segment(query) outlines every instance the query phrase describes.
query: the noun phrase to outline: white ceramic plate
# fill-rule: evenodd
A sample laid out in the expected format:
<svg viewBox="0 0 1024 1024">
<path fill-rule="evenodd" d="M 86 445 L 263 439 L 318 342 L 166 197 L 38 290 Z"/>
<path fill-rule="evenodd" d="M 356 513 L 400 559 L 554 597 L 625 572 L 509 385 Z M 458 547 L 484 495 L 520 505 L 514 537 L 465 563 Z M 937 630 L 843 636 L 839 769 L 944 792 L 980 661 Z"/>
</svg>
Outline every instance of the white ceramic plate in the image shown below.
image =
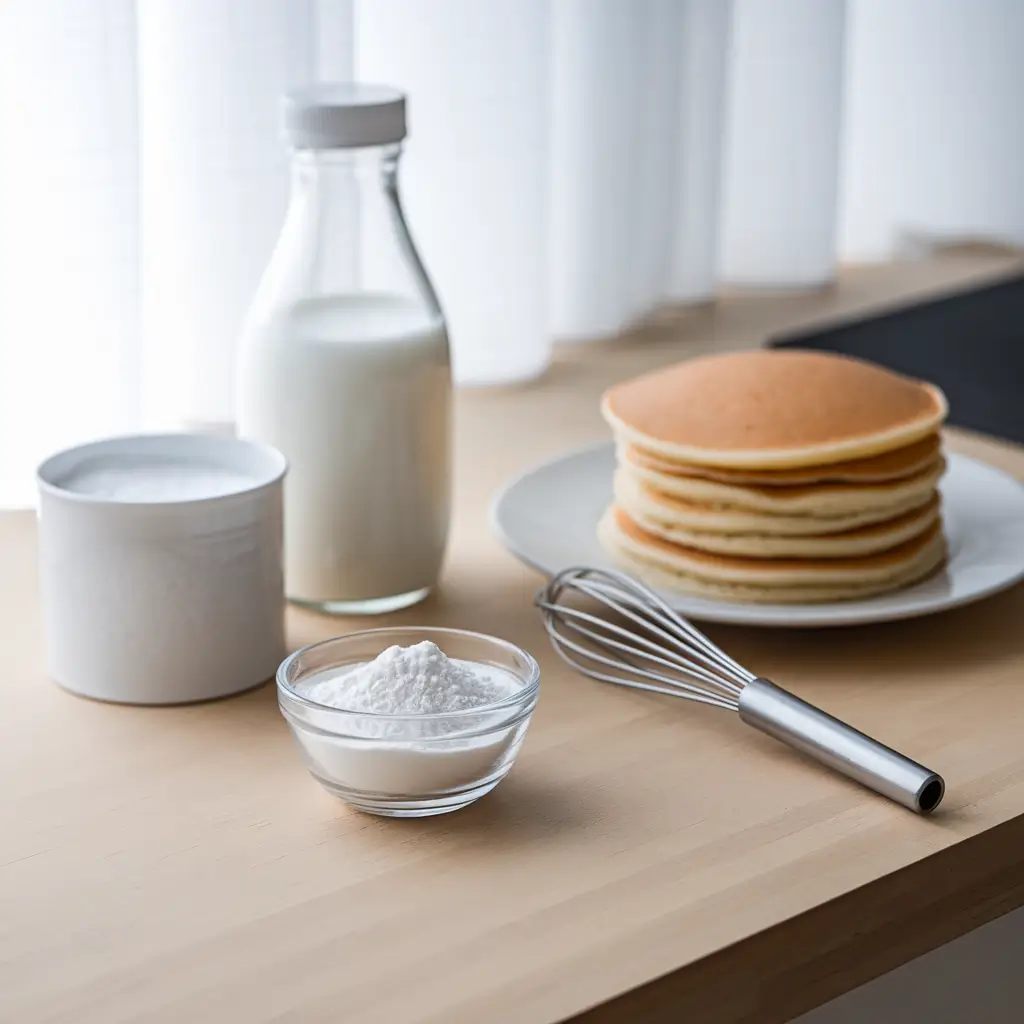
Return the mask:
<svg viewBox="0 0 1024 1024">
<path fill-rule="evenodd" d="M 944 523 L 951 553 L 946 569 L 919 584 L 890 594 L 858 600 L 800 606 L 729 603 L 661 590 L 663 597 L 679 612 L 698 620 L 766 626 L 805 627 L 849 625 L 900 619 L 929 614 L 972 602 L 1007 588 L 1024 577 L 1024 486 L 1004 473 L 963 455 L 948 455 L 948 471 L 941 484 Z M 519 559 L 549 576 L 571 566 L 616 567 L 596 541 L 595 530 L 600 517 L 610 500 L 615 457 L 612 443 L 562 456 L 525 473 L 506 487 L 492 507 L 492 524 L 500 540 Z"/>
</svg>

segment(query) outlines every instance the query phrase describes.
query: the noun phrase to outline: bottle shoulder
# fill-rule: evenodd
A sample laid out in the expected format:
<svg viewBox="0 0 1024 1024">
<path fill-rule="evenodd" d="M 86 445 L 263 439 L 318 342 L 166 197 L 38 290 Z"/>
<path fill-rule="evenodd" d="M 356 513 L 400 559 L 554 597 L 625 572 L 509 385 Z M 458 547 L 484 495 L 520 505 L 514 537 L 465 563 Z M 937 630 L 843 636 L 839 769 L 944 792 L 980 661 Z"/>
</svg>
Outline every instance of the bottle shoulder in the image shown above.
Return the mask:
<svg viewBox="0 0 1024 1024">
<path fill-rule="evenodd" d="M 304 297 L 260 307 L 254 304 L 243 328 L 242 345 L 250 347 L 275 348 L 296 346 L 340 349 L 389 348 L 398 357 L 406 351 L 411 359 L 417 355 L 428 355 L 433 360 L 449 361 L 448 335 L 443 318 L 431 312 L 419 299 L 392 293 L 376 292 L 353 293 Z"/>
</svg>

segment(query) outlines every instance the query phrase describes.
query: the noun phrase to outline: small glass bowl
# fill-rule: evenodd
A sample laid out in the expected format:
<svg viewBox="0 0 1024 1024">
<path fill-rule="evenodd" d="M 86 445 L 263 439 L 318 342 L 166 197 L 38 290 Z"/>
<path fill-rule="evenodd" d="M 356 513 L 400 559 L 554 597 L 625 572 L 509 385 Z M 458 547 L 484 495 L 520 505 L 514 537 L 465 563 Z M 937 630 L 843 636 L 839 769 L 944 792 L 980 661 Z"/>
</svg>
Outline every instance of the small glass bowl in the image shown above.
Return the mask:
<svg viewBox="0 0 1024 1024">
<path fill-rule="evenodd" d="M 292 729 L 310 773 L 332 794 L 362 811 L 393 817 L 420 817 L 456 811 L 491 791 L 509 771 L 521 745 L 538 697 L 540 672 L 536 661 L 520 647 L 494 637 L 455 629 L 400 627 L 362 631 L 304 647 L 283 661 L 276 676 L 279 708 Z M 295 689 L 298 684 L 324 672 L 373 660 L 391 645 L 409 646 L 429 639 L 449 657 L 478 663 L 504 671 L 520 684 L 517 690 L 498 702 L 450 713 L 388 715 L 348 711 L 314 702 Z"/>
</svg>

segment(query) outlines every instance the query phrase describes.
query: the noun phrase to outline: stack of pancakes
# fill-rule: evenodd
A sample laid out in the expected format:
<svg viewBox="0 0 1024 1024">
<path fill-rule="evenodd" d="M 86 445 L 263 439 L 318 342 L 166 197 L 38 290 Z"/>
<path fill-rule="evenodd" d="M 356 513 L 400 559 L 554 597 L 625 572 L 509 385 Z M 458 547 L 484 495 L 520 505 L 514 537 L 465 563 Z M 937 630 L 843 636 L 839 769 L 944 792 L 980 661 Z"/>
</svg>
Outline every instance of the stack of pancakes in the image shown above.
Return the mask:
<svg viewBox="0 0 1024 1024">
<path fill-rule="evenodd" d="M 940 389 L 858 360 L 823 353 L 762 350 L 697 359 L 620 384 L 606 392 L 601 408 L 619 443 L 614 500 L 598 527 L 602 545 L 636 574 L 652 583 L 720 600 L 781 603 L 809 603 L 866 597 L 909 585 L 935 570 L 946 559 L 937 485 L 945 467 L 938 432 L 948 409 Z"/>
</svg>

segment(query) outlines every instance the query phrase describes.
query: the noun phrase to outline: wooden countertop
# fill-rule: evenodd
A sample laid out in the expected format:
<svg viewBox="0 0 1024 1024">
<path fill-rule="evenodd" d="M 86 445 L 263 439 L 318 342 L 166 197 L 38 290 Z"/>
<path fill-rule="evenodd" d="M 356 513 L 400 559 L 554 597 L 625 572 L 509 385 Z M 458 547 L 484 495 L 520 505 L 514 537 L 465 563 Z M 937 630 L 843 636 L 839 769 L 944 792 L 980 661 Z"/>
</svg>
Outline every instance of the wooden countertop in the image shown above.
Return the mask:
<svg viewBox="0 0 1024 1024">
<path fill-rule="evenodd" d="M 946 804 L 932 819 L 922 819 L 802 761 L 719 711 L 581 680 L 552 657 L 530 602 L 539 579 L 501 551 L 487 533 L 487 504 L 501 481 L 539 459 L 603 436 L 596 396 L 612 380 L 700 351 L 753 344 L 768 331 L 998 272 L 1008 261 L 974 254 L 921 265 L 849 271 L 836 289 L 810 298 L 739 298 L 614 344 L 568 355 L 535 387 L 462 395 L 459 402 L 457 504 L 450 561 L 438 597 L 391 620 L 454 625 L 501 634 L 535 652 L 543 668 L 542 698 L 519 762 L 497 791 L 467 811 L 433 820 L 387 821 L 349 812 L 306 775 L 276 708 L 273 687 L 209 705 L 164 709 L 108 706 L 71 697 L 45 680 L 31 515 L 0 515 L 0 643 L 4 665 L 0 719 L 0 1019 L 14 1023 L 429 1022 L 782 1021 L 1024 902 L 1024 588 L 935 618 L 859 629 L 797 632 L 713 627 L 708 632 L 743 661 L 945 773 Z M 959 435 L 953 445 L 1024 476 L 1024 450 Z M 294 646 L 346 630 L 351 624 L 293 612 L 290 637 Z"/>
</svg>

